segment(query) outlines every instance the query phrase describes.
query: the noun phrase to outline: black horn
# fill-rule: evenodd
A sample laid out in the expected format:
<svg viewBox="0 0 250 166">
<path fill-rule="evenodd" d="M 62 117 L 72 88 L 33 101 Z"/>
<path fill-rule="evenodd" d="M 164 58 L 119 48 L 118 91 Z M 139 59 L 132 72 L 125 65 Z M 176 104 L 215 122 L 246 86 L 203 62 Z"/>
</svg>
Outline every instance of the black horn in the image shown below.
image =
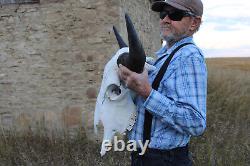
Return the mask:
<svg viewBox="0 0 250 166">
<path fill-rule="evenodd" d="M 120 48 L 129 47 L 127 45 L 122 38 L 118 32 L 115 26 L 113 26 L 113 30 L 119 46 Z"/>
<path fill-rule="evenodd" d="M 128 36 L 129 46 L 129 55 L 128 64 L 129 64 L 128 68 L 133 71 L 139 73 L 143 72 L 144 67 L 146 59 L 146 56 L 142 45 L 137 35 L 136 31 L 130 18 L 126 13 L 125 15 L 126 23 Z"/>
</svg>

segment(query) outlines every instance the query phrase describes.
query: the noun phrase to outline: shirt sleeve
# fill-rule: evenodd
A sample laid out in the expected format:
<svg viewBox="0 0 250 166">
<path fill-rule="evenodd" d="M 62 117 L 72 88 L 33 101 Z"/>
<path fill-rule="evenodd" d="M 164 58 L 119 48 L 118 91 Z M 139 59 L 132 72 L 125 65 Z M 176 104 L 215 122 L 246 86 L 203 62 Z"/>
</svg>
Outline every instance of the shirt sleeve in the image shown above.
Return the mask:
<svg viewBox="0 0 250 166">
<path fill-rule="evenodd" d="M 175 86 L 177 97 L 171 97 L 167 95 L 164 95 L 158 91 L 152 90 L 149 96 L 144 103 L 144 107 L 154 116 L 158 118 L 165 124 L 169 127 L 173 128 L 179 132 L 184 133 L 195 136 L 200 135 L 203 133 L 206 127 L 206 106 L 207 84 L 207 72 L 205 63 L 203 59 L 199 57 L 190 55 L 184 60 L 180 61 L 179 66 L 174 73 L 174 79 L 171 80 Z M 165 85 L 161 91 L 167 91 L 167 90 Z M 167 84 L 169 80 L 165 80 Z"/>
</svg>

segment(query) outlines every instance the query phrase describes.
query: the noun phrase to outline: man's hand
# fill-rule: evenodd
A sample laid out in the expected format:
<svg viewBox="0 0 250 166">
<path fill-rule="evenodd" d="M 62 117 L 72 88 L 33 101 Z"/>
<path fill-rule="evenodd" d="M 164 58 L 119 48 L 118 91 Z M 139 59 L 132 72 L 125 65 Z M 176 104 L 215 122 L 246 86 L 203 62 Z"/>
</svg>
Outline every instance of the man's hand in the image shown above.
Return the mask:
<svg viewBox="0 0 250 166">
<path fill-rule="evenodd" d="M 152 89 L 152 88 L 148 80 L 148 72 L 144 67 L 144 71 L 140 74 L 137 73 L 130 70 L 126 67 L 120 64 L 119 67 L 119 75 L 120 79 L 122 79 L 125 83 L 127 87 L 135 92 L 139 95 L 146 99 L 149 95 Z"/>
</svg>

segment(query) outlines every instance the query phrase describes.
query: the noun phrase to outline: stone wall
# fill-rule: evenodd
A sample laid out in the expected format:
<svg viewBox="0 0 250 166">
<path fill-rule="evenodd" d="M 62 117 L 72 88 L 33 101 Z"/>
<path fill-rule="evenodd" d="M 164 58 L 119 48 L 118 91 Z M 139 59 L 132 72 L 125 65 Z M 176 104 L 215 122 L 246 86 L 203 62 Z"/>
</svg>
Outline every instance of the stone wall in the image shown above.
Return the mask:
<svg viewBox="0 0 250 166">
<path fill-rule="evenodd" d="M 126 40 L 126 32 L 124 20 L 124 13 L 127 12 L 131 17 L 134 23 L 145 48 L 146 53 L 150 55 L 159 48 L 160 42 L 158 35 L 158 23 L 156 14 L 150 11 L 150 2 L 147 0 L 75 0 L 41 0 L 39 4 L 11 5 L 1 5 L 0 16 L 0 121 L 2 128 L 28 129 L 35 129 L 42 126 L 52 130 L 55 129 L 74 128 L 82 125 L 90 132 L 92 132 L 94 107 L 96 98 L 101 80 L 104 66 L 111 56 L 118 48 L 111 27 L 115 24 Z"/>
</svg>

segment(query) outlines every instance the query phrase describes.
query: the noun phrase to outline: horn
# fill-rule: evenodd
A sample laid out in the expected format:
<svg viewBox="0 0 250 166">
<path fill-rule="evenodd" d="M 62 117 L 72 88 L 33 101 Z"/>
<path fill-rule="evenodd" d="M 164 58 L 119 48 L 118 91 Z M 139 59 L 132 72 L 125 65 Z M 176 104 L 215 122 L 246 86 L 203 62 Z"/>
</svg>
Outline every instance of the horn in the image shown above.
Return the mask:
<svg viewBox="0 0 250 166">
<path fill-rule="evenodd" d="M 137 35 L 136 31 L 130 18 L 128 15 L 129 14 L 125 14 L 126 23 L 128 36 L 129 46 L 129 57 L 128 61 L 129 65 L 129 69 L 135 72 L 139 73 L 143 72 L 144 66 L 146 60 L 146 56 L 142 45 Z"/>
<path fill-rule="evenodd" d="M 122 38 L 117 30 L 115 26 L 113 26 L 113 30 L 118 43 L 118 44 L 120 48 L 129 47 L 127 45 Z"/>
</svg>

